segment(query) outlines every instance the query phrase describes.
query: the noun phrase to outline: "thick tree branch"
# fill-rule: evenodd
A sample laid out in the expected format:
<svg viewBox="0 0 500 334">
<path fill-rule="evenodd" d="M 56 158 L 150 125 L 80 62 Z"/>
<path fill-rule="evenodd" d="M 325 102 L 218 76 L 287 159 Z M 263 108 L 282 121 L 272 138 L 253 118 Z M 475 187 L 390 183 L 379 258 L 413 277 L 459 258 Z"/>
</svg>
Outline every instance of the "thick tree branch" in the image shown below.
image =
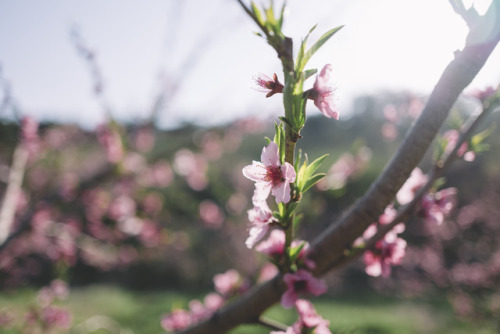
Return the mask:
<svg viewBox="0 0 500 334">
<path fill-rule="evenodd" d="M 500 20 L 498 20 L 493 30 L 485 29 L 484 25 L 488 24 L 486 17 L 496 16 L 500 18 L 500 0 L 494 0 L 487 14 L 470 32 L 466 45 L 462 51 L 455 54 L 455 59 L 447 66 L 435 87 L 419 119 L 408 133 L 404 141 L 384 170 L 362 198 L 337 221 L 324 231 L 312 244 L 309 257 L 316 262 L 315 275 L 325 274 L 332 265 L 339 263 L 345 250 L 349 249 L 354 241 L 380 214 L 393 199 L 400 188 L 424 155 L 459 95 L 472 80 L 483 66 L 500 39 Z M 255 322 L 259 315 L 279 300 L 284 290 L 284 285 L 279 275 L 271 280 L 253 289 L 240 299 L 216 312 L 212 317 L 181 332 L 187 334 L 224 333 L 241 324 Z M 478 44 L 476 38 L 469 38 L 488 31 L 491 32 L 481 40 L 486 41 Z"/>
<path fill-rule="evenodd" d="M 379 226 L 377 232 L 370 239 L 365 241 L 365 249 L 369 249 L 375 245 L 377 241 L 382 238 L 397 225 L 408 220 L 414 213 L 423 196 L 431 189 L 437 179 L 442 176 L 445 171 L 457 157 L 457 153 L 463 144 L 472 134 L 476 128 L 497 106 L 495 102 L 495 105 L 491 105 L 487 108 L 482 110 L 479 114 L 472 116 L 464 127 L 464 130 L 461 134 L 454 147 L 440 164 L 434 166 L 428 175 L 428 180 L 426 184 L 421 187 L 410 202 L 404 205 L 399 208 L 396 215 L 390 223 Z M 344 252 L 337 262 L 331 264 L 327 271 L 339 268 L 362 255 L 364 251 L 355 251 L 354 253 L 348 252 Z"/>
</svg>

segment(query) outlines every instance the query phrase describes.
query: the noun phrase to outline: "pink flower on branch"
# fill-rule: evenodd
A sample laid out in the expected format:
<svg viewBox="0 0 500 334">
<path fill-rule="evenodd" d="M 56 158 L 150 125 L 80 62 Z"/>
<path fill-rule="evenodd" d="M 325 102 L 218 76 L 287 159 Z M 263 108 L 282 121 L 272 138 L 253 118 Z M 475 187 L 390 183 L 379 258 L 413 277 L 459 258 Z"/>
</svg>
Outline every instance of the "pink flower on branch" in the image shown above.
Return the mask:
<svg viewBox="0 0 500 334">
<path fill-rule="evenodd" d="M 251 249 L 255 244 L 263 238 L 269 229 L 270 225 L 273 221 L 273 216 L 271 211 L 265 201 L 253 204 L 256 206 L 250 210 L 248 210 L 248 218 L 252 225 L 249 231 L 249 236 L 245 243 L 247 247 Z"/>
<path fill-rule="evenodd" d="M 266 96 L 267 98 L 277 93 L 282 93 L 284 87 L 279 81 L 276 74 L 273 75 L 273 79 L 272 79 L 267 76 L 263 74 L 261 74 L 253 79 L 255 79 L 256 83 L 259 87 L 259 90 L 267 93 Z"/>
<path fill-rule="evenodd" d="M 391 272 L 391 266 L 400 264 L 405 254 L 406 245 L 406 241 L 398 237 L 395 232 L 391 231 L 386 234 L 383 239 L 377 241 L 373 249 L 367 250 L 364 254 L 364 262 L 366 265 L 366 273 L 371 276 L 377 277 L 381 275 L 384 277 L 388 277 Z"/>
<path fill-rule="evenodd" d="M 299 317 L 298 323 L 302 329 L 309 329 L 314 328 L 314 333 L 319 334 L 324 334 L 331 333 L 328 327 L 330 322 L 321 317 L 316 311 L 313 305 L 310 301 L 302 299 L 298 299 L 295 304 Z"/>
<path fill-rule="evenodd" d="M 396 195 L 397 201 L 402 205 L 406 204 L 412 201 L 417 191 L 423 186 L 427 183 L 428 179 L 427 175 L 423 174 L 421 170 L 417 166 L 412 172 L 410 176 L 403 185 L 400 189 Z"/>
<path fill-rule="evenodd" d="M 243 281 L 241 275 L 235 269 L 231 269 L 223 273 L 215 275 L 213 279 L 215 290 L 223 296 L 229 296 L 234 293 L 238 291 L 242 286 Z"/>
<path fill-rule="evenodd" d="M 262 242 L 256 246 L 256 251 L 260 252 L 267 255 L 271 258 L 276 262 L 279 262 L 283 255 L 285 251 L 285 231 L 278 229 L 274 229 L 270 234 L 267 240 Z M 315 269 L 315 263 L 311 260 L 307 258 L 307 252 L 309 248 L 309 243 L 305 241 L 301 240 L 293 240 L 291 244 L 292 249 L 303 245 L 297 257 L 298 263 L 300 265 L 305 265 L 309 269 Z"/>
<path fill-rule="evenodd" d="M 296 174 L 294 168 L 290 163 L 286 162 L 282 165 L 280 163 L 279 150 L 276 143 L 272 142 L 266 147 L 264 147 L 261 156 L 261 162 L 253 161 L 252 165 L 245 166 L 242 171 L 244 176 L 251 180 L 256 182 L 255 187 L 256 187 L 253 198 L 253 203 L 260 203 L 266 200 L 270 192 L 275 196 L 276 202 L 288 203 L 291 198 L 291 190 L 290 183 L 295 182 Z"/>
<path fill-rule="evenodd" d="M 167 331 L 171 331 L 182 330 L 188 327 L 192 324 L 192 319 L 191 315 L 188 311 L 180 309 L 176 309 L 172 313 L 163 316 L 161 322 L 161 326 Z"/>
<path fill-rule="evenodd" d="M 327 287 L 324 281 L 320 280 L 313 276 L 311 272 L 306 270 L 300 269 L 294 273 L 288 273 L 284 275 L 284 281 L 287 287 L 287 289 L 281 298 L 281 302 L 282 306 L 286 308 L 290 308 L 294 305 L 297 300 L 299 295 L 307 294 L 311 294 L 315 296 L 318 296 L 325 293 L 327 291 Z"/>
<path fill-rule="evenodd" d="M 457 143 L 460 137 L 460 132 L 456 130 L 452 129 L 447 131 L 443 135 L 443 137 L 446 141 L 445 153 L 448 154 L 453 150 Z M 467 142 L 464 142 L 457 151 L 456 153 L 458 157 L 462 157 L 466 161 L 470 162 L 475 160 L 476 154 L 474 151 L 469 150 Z"/>
<path fill-rule="evenodd" d="M 336 108 L 335 104 L 334 93 L 335 89 L 330 85 L 330 75 L 332 71 L 332 68 L 330 64 L 326 64 L 323 68 L 320 73 L 317 77 L 313 87 L 312 96 L 314 103 L 319 110 L 328 118 L 339 119 L 339 113 Z"/>
<path fill-rule="evenodd" d="M 456 202 L 457 188 L 450 187 L 442 190 L 433 194 L 428 194 L 423 197 L 420 203 L 422 213 L 427 220 L 435 223 L 439 226 L 444 220 L 451 212 L 454 207 Z"/>
<path fill-rule="evenodd" d="M 285 235 L 284 231 L 276 229 L 271 232 L 267 240 L 263 241 L 256 247 L 256 251 L 263 253 L 271 257 L 280 257 L 283 255 L 285 246 Z"/>
</svg>

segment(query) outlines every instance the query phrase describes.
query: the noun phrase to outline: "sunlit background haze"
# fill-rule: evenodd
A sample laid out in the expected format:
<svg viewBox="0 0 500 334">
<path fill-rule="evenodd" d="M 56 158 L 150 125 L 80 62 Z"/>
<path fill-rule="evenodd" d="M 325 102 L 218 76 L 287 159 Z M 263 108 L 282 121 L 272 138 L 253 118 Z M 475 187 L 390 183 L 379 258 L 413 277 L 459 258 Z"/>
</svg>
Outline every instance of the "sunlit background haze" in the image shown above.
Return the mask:
<svg viewBox="0 0 500 334">
<path fill-rule="evenodd" d="M 265 41 L 254 34 L 256 26 L 243 12 L 235 0 L 153 0 L 146 2 L 126 0 L 46 1 L 22 0 L 14 1 L 0 0 L 0 75 L 8 82 L 12 94 L 24 114 L 33 115 L 39 119 L 78 123 L 90 129 L 104 120 L 105 114 L 92 93 L 92 80 L 87 64 L 77 53 L 69 33 L 76 28 L 89 48 L 93 51 L 102 74 L 105 98 L 116 118 L 123 121 L 134 121 L 146 118 L 156 98 L 162 91 L 169 92 L 158 120 L 161 127 L 172 128 L 186 121 L 204 125 L 212 125 L 248 116 L 266 117 L 280 113 L 280 97 L 265 99 L 262 93 L 255 91 L 252 77 L 259 73 L 271 74 L 276 72 L 281 79 L 279 60 Z M 463 48 L 468 26 L 454 11 L 447 0 L 386 0 L 380 1 L 358 0 L 289 0 L 284 33 L 295 39 L 295 47 L 313 25 L 319 24 L 309 41 L 313 41 L 327 30 L 340 25 L 346 26 L 315 55 L 309 64 L 309 68 L 320 68 L 327 63 L 332 63 L 341 117 L 348 117 L 352 98 L 357 95 L 387 90 L 408 90 L 428 95 L 446 65 L 453 57 L 453 51 Z M 500 52 L 496 50 L 470 89 L 496 84 L 500 76 Z M 467 6 L 474 4 L 481 14 L 492 0 L 481 1 L 465 1 Z"/>
</svg>

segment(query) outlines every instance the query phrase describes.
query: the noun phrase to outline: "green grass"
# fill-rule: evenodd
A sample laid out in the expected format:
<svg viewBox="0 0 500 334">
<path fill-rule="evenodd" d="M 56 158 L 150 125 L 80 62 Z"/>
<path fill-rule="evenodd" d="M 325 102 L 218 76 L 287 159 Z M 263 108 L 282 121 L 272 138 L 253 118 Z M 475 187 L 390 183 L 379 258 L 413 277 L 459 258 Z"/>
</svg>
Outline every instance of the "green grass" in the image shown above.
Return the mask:
<svg viewBox="0 0 500 334">
<path fill-rule="evenodd" d="M 409 334 L 418 333 L 450 333 L 454 334 L 467 333 L 496 333 L 493 323 L 484 322 L 478 323 L 460 321 L 455 319 L 448 305 L 442 301 L 405 300 L 373 296 L 366 297 L 334 298 L 322 298 L 314 300 L 314 304 L 321 315 L 330 321 L 332 330 L 336 333 L 376 334 L 381 333 Z M 74 313 L 74 327 L 69 333 L 81 333 L 104 334 L 109 333 L 136 334 L 158 334 L 163 332 L 160 323 L 161 315 L 169 312 L 172 308 L 185 306 L 194 296 L 173 292 L 133 292 L 110 286 L 95 286 L 86 288 L 73 289 L 68 299 L 62 304 Z M 0 309 L 8 307 L 20 313 L 34 303 L 36 291 L 27 289 L 11 293 L 0 293 Z M 293 311 L 285 310 L 278 306 L 274 306 L 266 313 L 266 317 L 291 325 L 296 319 L 296 315 Z M 233 330 L 230 334 L 268 334 L 271 330 L 254 325 L 246 325 Z"/>
</svg>

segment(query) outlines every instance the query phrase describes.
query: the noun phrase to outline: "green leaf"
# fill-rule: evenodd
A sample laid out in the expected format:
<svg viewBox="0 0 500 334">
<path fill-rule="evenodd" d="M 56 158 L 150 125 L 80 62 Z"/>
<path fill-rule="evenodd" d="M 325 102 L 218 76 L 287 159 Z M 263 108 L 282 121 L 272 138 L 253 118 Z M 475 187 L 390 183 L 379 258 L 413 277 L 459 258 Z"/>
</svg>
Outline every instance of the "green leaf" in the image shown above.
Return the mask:
<svg viewBox="0 0 500 334">
<path fill-rule="evenodd" d="M 266 22 L 269 26 L 275 33 L 276 35 L 280 35 L 276 32 L 279 32 L 278 28 L 278 24 L 274 15 L 273 4 L 273 2 L 271 2 L 271 4 L 269 8 L 265 9 L 265 11 L 267 22 Z"/>
<path fill-rule="evenodd" d="M 296 181 L 297 188 L 299 192 L 302 192 L 303 185 L 305 184 L 306 179 L 307 161 L 307 154 L 305 154 L 304 157 L 304 161 L 298 170 L 297 174 Z"/>
<path fill-rule="evenodd" d="M 280 144 L 280 140 L 281 138 L 279 134 L 279 128 L 277 123 L 275 122 L 274 126 L 275 128 L 275 134 L 273 138 L 273 142 L 275 142 L 278 146 L 279 148 Z"/>
<path fill-rule="evenodd" d="M 283 127 L 283 123 L 280 123 L 279 127 L 278 127 L 280 138 L 279 150 L 280 158 L 280 163 L 284 165 L 285 159 L 286 147 L 285 132 Z"/>
<path fill-rule="evenodd" d="M 312 76 L 317 73 L 317 69 L 309 69 L 311 70 L 307 70 L 303 72 L 304 81 L 305 80 L 306 80 Z"/>
<path fill-rule="evenodd" d="M 284 217 L 285 215 L 285 205 L 281 202 L 279 203 L 278 204 L 278 209 L 280 217 Z"/>
<path fill-rule="evenodd" d="M 296 173 L 297 173 L 298 169 L 299 168 L 302 156 L 302 151 L 299 147 L 297 154 L 295 156 L 294 168 Z"/>
<path fill-rule="evenodd" d="M 301 250 L 303 249 L 306 244 L 306 243 L 304 240 L 299 246 L 291 248 L 289 252 L 289 256 L 290 260 L 292 263 L 295 262 L 300 254 Z"/>
<path fill-rule="evenodd" d="M 304 61 L 307 62 L 318 49 L 327 41 L 337 32 L 342 28 L 344 27 L 343 25 L 338 27 L 337 27 L 330 30 L 321 36 L 317 42 L 305 53 L 304 57 Z"/>
<path fill-rule="evenodd" d="M 473 147 L 474 152 L 476 153 L 480 153 L 485 152 L 490 150 L 491 146 L 489 144 L 485 143 L 481 143 Z"/>
<path fill-rule="evenodd" d="M 277 26 L 281 32 L 284 18 L 284 14 L 286 6 L 286 0 L 283 4 L 282 9 L 281 7 L 280 15 L 279 19 L 277 23 Z"/>
<path fill-rule="evenodd" d="M 444 138 L 439 138 L 436 143 L 436 147 L 434 151 L 433 157 L 435 162 L 439 161 L 442 157 L 448 144 L 448 140 Z"/>
<path fill-rule="evenodd" d="M 255 4 L 253 0 L 251 3 L 251 9 L 255 19 L 263 26 L 265 25 L 265 21 L 262 19 L 262 15 L 260 11 L 256 5 Z"/>
<path fill-rule="evenodd" d="M 319 173 L 312 176 L 306 181 L 304 186 L 302 190 L 303 194 L 305 192 L 313 186 L 328 174 L 324 173 Z"/>
<path fill-rule="evenodd" d="M 282 220 L 282 218 L 279 212 L 274 211 L 273 214 L 272 212 L 274 218 L 275 218 L 279 221 L 281 222 Z"/>
<path fill-rule="evenodd" d="M 472 136 L 471 140 L 470 141 L 472 147 L 474 148 L 478 145 L 480 144 L 487 138 L 491 135 L 494 129 L 494 126 L 492 126 L 485 130 Z"/>
<path fill-rule="evenodd" d="M 284 217 L 287 222 L 292 216 L 299 203 L 297 202 L 289 202 L 287 207 L 286 208 L 286 212 Z"/>
<path fill-rule="evenodd" d="M 308 38 L 317 25 L 314 25 L 310 30 L 307 35 L 303 39 L 297 54 L 296 65 L 296 66 L 295 70 L 296 74 L 300 74 L 303 70 L 308 60 L 309 59 L 305 59 L 305 50 Z"/>
<path fill-rule="evenodd" d="M 288 126 L 292 128 L 292 125 L 288 119 L 282 116 L 281 116 L 278 118 L 282 121 Z"/>
<path fill-rule="evenodd" d="M 322 156 L 313 161 L 307 168 L 307 173 L 308 175 L 312 175 L 319 167 L 324 160 L 328 157 L 328 154 L 326 154 Z"/>
<path fill-rule="evenodd" d="M 436 191 L 446 184 L 446 179 L 445 177 L 441 177 L 437 179 L 433 182 L 433 183 L 431 188 L 435 191 Z"/>
</svg>

